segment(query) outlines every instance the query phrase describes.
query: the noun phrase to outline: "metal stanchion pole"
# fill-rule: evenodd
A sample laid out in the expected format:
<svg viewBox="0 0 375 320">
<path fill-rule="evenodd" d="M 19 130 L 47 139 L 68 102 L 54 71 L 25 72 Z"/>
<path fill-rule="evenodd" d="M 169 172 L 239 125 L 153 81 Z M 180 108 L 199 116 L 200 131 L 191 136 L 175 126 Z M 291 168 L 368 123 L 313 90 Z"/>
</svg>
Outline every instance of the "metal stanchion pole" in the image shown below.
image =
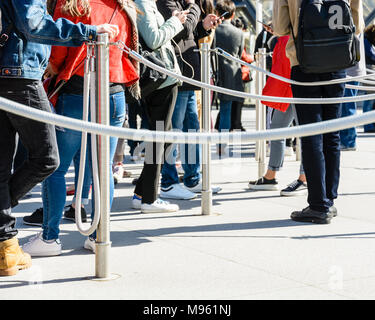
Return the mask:
<svg viewBox="0 0 375 320">
<path fill-rule="evenodd" d="M 258 176 L 261 177 L 265 174 L 266 168 L 266 162 L 265 164 L 266 156 L 266 141 L 259 141 L 259 153 L 258 172 Z M 266 106 L 259 101 L 259 130 L 263 131 L 266 130 Z M 262 69 L 266 70 L 266 60 L 267 54 L 265 48 L 261 48 L 259 51 L 259 65 Z M 259 93 L 261 94 L 266 82 L 266 78 L 264 74 L 259 74 L 258 72 L 259 76 Z"/>
<path fill-rule="evenodd" d="M 96 250 L 96 277 L 104 279 L 109 278 L 110 274 L 109 267 L 109 257 L 111 244 L 110 239 L 110 210 L 109 171 L 110 167 L 109 150 L 109 136 L 98 136 L 98 154 L 99 170 L 100 192 L 100 205 L 101 215 L 97 231 Z M 109 42 L 107 34 L 99 34 L 97 38 L 96 52 L 97 88 L 97 122 L 106 125 L 110 125 L 109 118 Z"/>
<path fill-rule="evenodd" d="M 260 131 L 260 125 L 259 127 L 260 122 L 259 118 L 260 112 L 259 113 L 261 104 L 259 100 L 256 100 L 255 105 L 255 109 L 256 113 L 255 118 L 255 123 L 256 131 Z M 259 72 L 256 72 L 255 79 L 255 92 L 256 96 L 261 94 L 260 89 L 260 82 L 261 76 Z M 256 140 L 255 145 L 255 161 L 259 161 L 259 152 L 260 142 Z M 258 51 L 255 55 L 256 59 L 256 65 L 259 69 L 260 65 L 260 55 Z"/>
<path fill-rule="evenodd" d="M 300 161 L 302 160 L 301 153 L 301 142 L 300 138 L 296 138 L 296 161 Z"/>
<path fill-rule="evenodd" d="M 202 215 L 208 215 L 212 214 L 212 199 L 211 178 L 210 174 L 211 162 L 211 158 L 210 149 L 211 145 L 208 143 L 202 145 L 202 198 L 201 203 L 202 211 Z M 202 88 L 202 132 L 211 132 L 211 93 L 209 89 Z M 208 43 L 202 43 L 200 48 L 201 58 L 201 72 L 202 82 L 210 84 L 210 54 L 209 47 Z"/>
</svg>

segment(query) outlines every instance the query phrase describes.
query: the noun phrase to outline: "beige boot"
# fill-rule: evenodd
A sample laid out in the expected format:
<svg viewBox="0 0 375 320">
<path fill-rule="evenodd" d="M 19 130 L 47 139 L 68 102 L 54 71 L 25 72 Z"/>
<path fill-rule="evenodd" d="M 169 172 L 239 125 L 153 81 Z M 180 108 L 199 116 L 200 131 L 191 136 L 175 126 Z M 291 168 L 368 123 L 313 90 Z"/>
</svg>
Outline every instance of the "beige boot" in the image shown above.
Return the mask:
<svg viewBox="0 0 375 320">
<path fill-rule="evenodd" d="M 31 265 L 31 256 L 28 254 L 23 252 L 19 245 L 17 237 L 12 238 L 2 242 L 0 242 L 0 276 L 11 276 L 17 274 L 18 270 L 28 269 Z"/>
</svg>

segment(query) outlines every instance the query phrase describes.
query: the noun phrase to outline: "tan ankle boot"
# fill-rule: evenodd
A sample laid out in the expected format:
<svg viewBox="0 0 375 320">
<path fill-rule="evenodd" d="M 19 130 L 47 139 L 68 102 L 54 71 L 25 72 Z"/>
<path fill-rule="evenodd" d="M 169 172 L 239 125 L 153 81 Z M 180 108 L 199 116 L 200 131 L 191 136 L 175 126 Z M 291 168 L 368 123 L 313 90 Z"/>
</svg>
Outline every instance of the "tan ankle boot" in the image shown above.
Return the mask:
<svg viewBox="0 0 375 320">
<path fill-rule="evenodd" d="M 15 237 L 5 241 L 0 242 L 0 276 L 11 276 L 17 274 L 18 270 L 28 269 L 31 265 L 31 256 L 28 254 L 23 252 L 19 245 L 18 241 L 19 240 Z"/>
</svg>

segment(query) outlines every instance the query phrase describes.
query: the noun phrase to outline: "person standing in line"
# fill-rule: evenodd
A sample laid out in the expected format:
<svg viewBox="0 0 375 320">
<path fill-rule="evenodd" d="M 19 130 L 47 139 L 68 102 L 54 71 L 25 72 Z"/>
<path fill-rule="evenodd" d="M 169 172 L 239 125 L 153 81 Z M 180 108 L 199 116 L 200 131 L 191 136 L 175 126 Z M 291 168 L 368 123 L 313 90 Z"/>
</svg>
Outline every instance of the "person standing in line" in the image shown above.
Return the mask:
<svg viewBox="0 0 375 320">
<path fill-rule="evenodd" d="M 366 64 L 367 68 L 375 72 L 375 24 L 371 24 L 365 29 L 364 34 L 364 42 L 365 50 Z M 375 109 L 375 100 L 367 100 L 363 102 L 363 112 L 367 112 Z M 364 126 L 364 133 L 371 133 L 375 132 L 375 123 L 370 123 L 365 125 Z M 367 93 L 371 94 L 375 92 L 372 91 Z M 370 84 L 365 84 L 368 85 Z"/>
<path fill-rule="evenodd" d="M 340 141 L 341 139 L 340 150 L 343 151 L 356 151 L 357 147 L 356 140 L 357 136 L 357 132 L 355 127 L 351 128 L 348 128 L 340 131 Z M 360 34 L 360 48 L 361 56 L 360 61 L 357 65 L 350 68 L 346 70 L 348 77 L 356 77 L 366 75 L 366 62 L 364 42 L 364 35 Z M 357 104 L 356 102 L 350 102 L 346 103 L 343 103 L 341 107 L 341 117 L 351 116 L 356 114 Z M 346 97 L 355 97 L 358 93 L 358 89 L 345 88 L 344 95 Z M 355 85 L 359 85 L 359 81 L 352 81 L 347 84 Z"/>
<path fill-rule="evenodd" d="M 98 33 L 109 33 L 111 37 L 116 36 L 119 31 L 117 26 L 105 24 L 94 26 L 82 24 L 74 24 L 63 18 L 55 22 L 47 12 L 45 1 L 33 0 L 9 0 L 0 2 L 2 33 L 2 37 L 7 39 L 1 50 L 0 65 L 0 96 L 36 109 L 51 112 L 50 105 L 41 81 L 50 53 L 50 46 L 63 43 L 70 46 L 80 46 L 83 42 L 95 39 Z M 0 111 L 0 148 L 2 152 L 0 159 L 0 276 L 10 276 L 31 266 L 31 257 L 20 248 L 17 237 L 16 220 L 11 214 L 11 209 L 17 205 L 19 200 L 37 184 L 41 182 L 54 172 L 59 165 L 59 159 L 54 126 L 15 115 L 4 111 Z M 15 144 L 15 136 L 17 132 L 28 153 L 28 158 L 15 172 L 11 173 Z M 22 45 L 23 51 L 18 50 Z"/>
<path fill-rule="evenodd" d="M 177 74 L 181 74 L 171 41 L 177 34 L 183 30 L 183 24 L 186 20 L 187 11 L 174 11 L 169 19 L 165 21 L 157 8 L 155 0 L 136 0 L 137 5 L 142 14 L 138 15 L 137 23 L 140 35 L 144 41 L 145 44 L 157 54 L 158 58 L 163 60 L 169 70 Z M 156 213 L 173 212 L 179 210 L 179 206 L 157 198 L 160 175 L 162 161 L 164 161 L 165 147 L 164 143 L 154 143 L 146 142 L 146 150 L 144 163 L 142 171 L 137 181 L 131 206 L 135 209 L 140 209 L 142 213 Z M 157 90 L 142 98 L 143 100 L 150 130 L 161 130 L 160 125 L 166 132 L 172 129 L 172 115 L 176 101 L 178 80 L 172 77 L 167 77 Z"/>
<path fill-rule="evenodd" d="M 218 15 L 220 16 L 227 12 L 221 25 L 218 26 L 215 33 L 216 41 L 216 46 L 222 49 L 236 58 L 240 59 L 244 50 L 245 41 L 243 31 L 233 25 L 231 22 L 235 15 L 236 7 L 234 3 L 230 0 L 218 0 L 215 8 Z M 244 83 L 242 79 L 242 73 L 241 66 L 239 63 L 231 61 L 219 55 L 218 72 L 218 86 L 237 91 L 244 91 Z M 231 112 L 232 104 L 235 100 L 243 104 L 244 98 L 226 95 L 219 92 L 218 97 L 220 101 L 220 114 L 219 131 L 229 131 L 231 128 Z M 220 156 L 225 152 L 225 145 L 218 145 L 218 152 Z"/>
<path fill-rule="evenodd" d="M 249 189 L 254 190 L 265 190 L 272 191 L 279 190 L 279 186 L 276 178 L 277 172 L 283 167 L 285 153 L 286 139 L 274 140 L 270 142 L 270 155 L 268 168 L 265 174 L 257 180 L 249 182 Z M 262 103 L 273 109 L 270 129 L 284 128 L 288 127 L 292 124 L 293 120 L 297 121 L 297 117 L 294 105 L 282 103 L 262 101 Z M 274 49 L 272 59 L 272 73 L 289 79 L 291 73 L 290 62 L 286 55 L 285 49 L 289 39 L 289 35 L 279 38 Z M 289 98 L 293 97 L 291 88 L 289 84 L 269 76 L 261 94 L 265 96 L 273 96 Z M 280 196 L 294 196 L 307 194 L 307 190 L 306 177 L 304 173 L 302 164 L 301 164 L 298 178 L 280 192 Z"/>
<path fill-rule="evenodd" d="M 158 0 L 157 5 L 158 9 L 166 21 L 177 11 L 183 11 L 188 10 L 186 21 L 183 25 L 183 30 L 176 35 L 172 41 L 182 74 L 187 77 L 200 81 L 201 77 L 200 54 L 196 51 L 198 48 L 197 41 L 202 38 L 208 36 L 212 30 L 221 22 L 215 14 L 209 14 L 201 21 L 201 11 L 199 3 L 194 0 Z M 187 144 L 181 146 L 180 150 L 181 154 L 182 166 L 184 171 L 183 186 L 179 183 L 179 179 L 176 167 L 176 161 L 177 151 L 175 145 L 171 145 L 168 159 L 163 165 L 162 171 L 161 188 L 160 197 L 168 199 L 178 199 L 187 200 L 196 198 L 197 194 L 202 191 L 202 184 L 200 170 L 199 144 Z M 181 130 L 185 132 L 192 131 L 199 131 L 200 127 L 198 118 L 197 103 L 195 91 L 201 89 L 184 82 L 178 89 L 178 94 L 176 103 L 172 118 L 172 128 L 175 130 Z M 219 192 L 220 188 L 212 188 L 213 193 Z"/>
<path fill-rule="evenodd" d="M 337 214 L 337 210 L 334 206 L 334 201 L 337 197 L 340 172 L 340 137 L 339 132 L 333 132 L 301 138 L 302 152 L 302 163 L 306 175 L 308 191 L 308 207 L 300 211 L 291 212 L 291 220 L 302 222 L 310 222 L 323 224 L 330 223 L 331 219 Z M 306 82 L 327 81 L 346 77 L 345 69 L 331 72 L 319 73 L 305 73 L 300 66 L 300 62 L 297 57 L 296 44 L 293 38 L 298 38 L 300 9 L 302 0 L 280 0 L 274 1 L 273 12 L 273 27 L 275 34 L 282 36 L 289 35 L 290 39 L 285 50 L 291 63 L 291 79 L 295 81 Z M 341 111 L 341 103 L 321 105 L 295 104 L 299 123 L 301 125 L 339 118 Z M 308 86 L 292 85 L 293 98 L 335 98 L 343 96 L 345 85 L 341 83 L 332 85 L 318 86 Z M 356 33 L 360 34 L 364 28 L 362 0 L 351 0 L 350 6 Z"/>
<path fill-rule="evenodd" d="M 62 246 L 59 239 L 60 223 L 66 200 L 66 185 L 65 176 L 73 159 L 81 151 L 81 133 L 75 130 L 56 128 L 56 134 L 60 160 L 60 164 L 56 171 L 43 182 L 42 187 L 43 211 L 43 231 L 36 236 L 23 246 L 24 251 L 33 256 L 53 256 L 62 254 Z M 106 23 L 113 23 L 121 30 L 112 41 L 122 41 L 133 49 L 137 49 L 137 30 L 135 25 L 136 9 L 135 4 L 129 1 L 117 0 L 58 0 L 54 13 L 54 20 L 62 18 L 77 23 L 81 22 L 90 25 Z M 65 116 L 81 120 L 83 116 L 83 90 L 84 62 L 87 55 L 86 44 L 75 48 L 63 46 L 53 46 L 45 76 L 48 77 L 56 75 L 58 84 L 62 80 L 67 81 L 59 92 L 59 96 L 56 105 L 56 113 Z M 130 87 L 134 94 L 139 94 L 138 77 L 138 63 L 132 60 L 115 46 L 110 46 L 109 77 L 110 125 L 121 127 L 125 118 L 125 103 L 124 86 Z M 91 157 L 90 138 L 88 143 L 85 168 L 85 173 L 89 175 L 87 181 L 91 182 Z M 110 163 L 109 177 L 110 189 L 110 205 L 112 204 L 114 193 L 114 182 Z M 91 250 L 95 247 L 95 234 L 86 239 L 84 247 Z M 117 137 L 110 137 L 110 158 L 112 161 L 117 142 Z"/>
</svg>

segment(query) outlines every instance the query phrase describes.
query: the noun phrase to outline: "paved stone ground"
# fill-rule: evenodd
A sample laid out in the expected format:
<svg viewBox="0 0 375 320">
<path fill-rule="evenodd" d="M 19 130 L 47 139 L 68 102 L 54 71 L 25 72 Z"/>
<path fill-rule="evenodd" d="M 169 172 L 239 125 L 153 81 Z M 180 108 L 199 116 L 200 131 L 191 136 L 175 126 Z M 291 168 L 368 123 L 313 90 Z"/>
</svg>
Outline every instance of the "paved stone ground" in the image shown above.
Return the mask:
<svg viewBox="0 0 375 320">
<path fill-rule="evenodd" d="M 341 180 L 338 197 L 336 204 L 340 214 L 328 226 L 294 222 L 289 218 L 292 211 L 306 206 L 306 197 L 280 197 L 278 191 L 254 192 L 247 189 L 248 180 L 257 178 L 257 164 L 254 160 L 254 144 L 250 143 L 240 146 L 232 146 L 235 157 L 218 160 L 213 147 L 213 184 L 222 186 L 223 191 L 213 197 L 214 216 L 201 216 L 200 198 L 190 201 L 173 201 L 181 206 L 180 212 L 168 214 L 142 214 L 129 208 L 133 188 L 131 178 L 127 178 L 117 185 L 111 218 L 111 237 L 112 243 L 110 271 L 116 280 L 98 281 L 94 279 L 95 269 L 95 255 L 83 249 L 84 236 L 80 235 L 73 223 L 63 220 L 61 226 L 61 240 L 63 244 L 63 254 L 57 257 L 33 258 L 33 267 L 12 277 L 0 278 L 0 299 L 143 299 L 230 299 L 242 300 L 259 299 L 375 299 L 375 168 L 374 159 L 375 153 L 374 134 L 364 134 L 359 128 L 358 151 L 342 153 Z M 21 218 L 41 206 L 40 186 L 35 186 L 32 198 L 21 202 L 14 212 L 17 217 L 20 243 L 24 243 L 40 229 L 23 225 Z M 283 170 L 277 175 L 280 185 L 285 186 L 297 177 L 299 164 L 292 155 L 286 158 Z M 244 125 L 252 131 L 254 111 L 249 109 L 244 111 Z M 141 169 L 141 163 L 129 163 L 128 168 L 135 178 Z M 73 176 L 71 170 L 67 181 L 72 182 Z"/>
</svg>

